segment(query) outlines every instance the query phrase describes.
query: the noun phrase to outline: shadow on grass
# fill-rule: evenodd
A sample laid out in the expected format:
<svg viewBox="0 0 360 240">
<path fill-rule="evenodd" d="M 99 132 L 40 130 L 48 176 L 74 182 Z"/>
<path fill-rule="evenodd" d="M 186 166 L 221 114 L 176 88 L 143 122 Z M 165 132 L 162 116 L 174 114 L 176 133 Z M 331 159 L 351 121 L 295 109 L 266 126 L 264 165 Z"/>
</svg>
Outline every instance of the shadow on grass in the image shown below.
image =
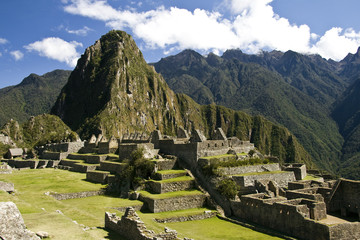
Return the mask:
<svg viewBox="0 0 360 240">
<path fill-rule="evenodd" d="M 109 233 L 108 234 L 107 237 L 106 235 L 104 239 L 117 240 L 128 240 L 128 239 L 115 232 L 116 231 L 109 230 L 103 227 L 98 227 L 98 229 L 101 229 Z"/>
</svg>

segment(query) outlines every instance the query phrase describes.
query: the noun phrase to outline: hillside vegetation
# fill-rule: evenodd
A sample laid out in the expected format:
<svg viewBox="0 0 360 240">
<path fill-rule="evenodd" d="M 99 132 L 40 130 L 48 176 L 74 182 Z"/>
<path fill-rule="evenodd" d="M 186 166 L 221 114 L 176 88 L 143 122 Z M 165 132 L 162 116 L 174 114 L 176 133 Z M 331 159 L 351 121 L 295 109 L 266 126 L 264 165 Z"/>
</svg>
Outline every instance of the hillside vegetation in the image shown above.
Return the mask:
<svg viewBox="0 0 360 240">
<path fill-rule="evenodd" d="M 65 83 L 66 83 L 71 71 L 60 70 L 56 70 L 40 76 L 35 74 L 31 74 L 23 80 L 20 84 L 0 89 L 0 127 L 2 126 L 11 119 L 15 119 L 21 123 L 25 122 L 30 116 L 34 116 L 45 113 L 49 113 L 51 108 Z"/>
<path fill-rule="evenodd" d="M 247 114 L 224 107 L 213 105 L 201 106 L 189 97 L 183 94 L 175 94 L 168 86 L 162 76 L 155 71 L 153 67 L 147 64 L 131 36 L 121 31 L 110 31 L 93 45 L 86 49 L 77 66 L 70 76 L 68 82 L 62 90 L 51 112 L 57 115 L 74 130 L 78 132 L 83 139 L 87 139 L 93 134 L 101 133 L 107 136 L 121 137 L 125 132 L 144 132 L 149 133 L 157 128 L 165 134 L 175 135 L 176 129 L 181 126 L 188 130 L 200 129 L 210 138 L 215 127 L 222 127 L 228 136 L 236 136 L 244 140 L 252 140 L 259 149 L 265 153 L 278 156 L 281 161 L 293 162 L 297 161 L 311 163 L 310 157 L 292 134 L 285 128 L 272 123 L 262 117 L 253 117 Z M 292 150 L 293 154 L 286 154 L 288 148 Z"/>
</svg>

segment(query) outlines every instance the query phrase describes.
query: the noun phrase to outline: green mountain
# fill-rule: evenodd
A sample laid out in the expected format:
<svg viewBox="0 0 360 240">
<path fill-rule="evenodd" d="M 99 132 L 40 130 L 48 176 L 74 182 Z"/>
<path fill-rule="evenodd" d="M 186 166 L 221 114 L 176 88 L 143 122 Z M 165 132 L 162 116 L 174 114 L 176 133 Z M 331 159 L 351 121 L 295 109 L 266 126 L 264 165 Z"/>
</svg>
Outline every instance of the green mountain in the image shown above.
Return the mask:
<svg viewBox="0 0 360 240">
<path fill-rule="evenodd" d="M 62 88 L 65 84 L 69 76 L 71 71 L 60 70 L 56 70 L 40 76 L 35 74 L 31 74 L 23 80 L 20 84 L 0 89 L 0 126 L 1 126 L 11 119 L 15 119 L 21 123 L 25 122 L 29 117 L 49 112 Z"/>
<path fill-rule="evenodd" d="M 43 145 L 50 142 L 59 142 L 63 140 L 70 140 L 75 141 L 79 136 L 74 132 L 58 117 L 53 115 L 47 114 L 43 114 L 34 117 L 30 117 L 27 121 L 20 125 L 17 121 L 12 119 L 5 123 L 0 132 L 5 134 L 13 139 L 16 143 L 18 147 L 34 148 L 32 147 Z"/>
<path fill-rule="evenodd" d="M 261 116 L 253 117 L 245 113 L 212 104 L 208 105 L 200 105 L 185 94 L 175 94 L 168 86 L 162 76 L 155 71 L 154 67 L 147 64 L 131 36 L 121 31 L 111 31 L 86 50 L 75 69 L 71 74 L 67 83 L 62 90 L 51 112 L 58 115 L 65 123 L 78 132 L 84 140 L 92 134 L 101 133 L 107 136 L 113 136 L 120 137 L 123 133 L 136 131 L 149 133 L 157 128 L 167 135 L 174 135 L 177 128 L 181 126 L 189 130 L 194 128 L 202 130 L 207 136 L 211 136 L 215 127 L 222 127 L 228 136 L 236 136 L 245 140 L 251 139 L 259 150 L 267 154 L 271 154 L 279 157 L 281 161 L 294 162 L 306 162 L 310 165 L 312 164 L 308 154 L 293 135 L 286 128 L 273 124 Z"/>
<path fill-rule="evenodd" d="M 176 55 L 165 58 L 154 64 L 156 70 L 162 74 L 170 86 L 175 92 L 187 94 L 201 104 L 214 103 L 253 114 L 259 114 L 286 127 L 295 135 L 321 168 L 333 171 L 337 169 L 340 163 L 341 149 L 344 140 L 337 129 L 336 123 L 330 116 L 329 107 L 347 86 L 342 79 L 330 70 L 336 68 L 333 63 L 314 56 L 306 56 L 290 51 L 286 53 L 277 52 L 265 53 L 261 55 L 247 55 L 238 50 L 230 50 L 225 52 L 223 58 L 210 53 L 206 58 L 191 50 L 186 50 Z"/>
</svg>

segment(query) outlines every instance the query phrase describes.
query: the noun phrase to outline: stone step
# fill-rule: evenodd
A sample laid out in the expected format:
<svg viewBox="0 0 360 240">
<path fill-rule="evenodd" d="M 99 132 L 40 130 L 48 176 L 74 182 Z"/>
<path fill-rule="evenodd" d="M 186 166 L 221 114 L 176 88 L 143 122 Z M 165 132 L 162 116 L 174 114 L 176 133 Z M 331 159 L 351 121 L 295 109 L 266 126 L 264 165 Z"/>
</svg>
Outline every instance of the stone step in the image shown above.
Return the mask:
<svg viewBox="0 0 360 240">
<path fill-rule="evenodd" d="M 163 180 L 158 181 L 154 180 L 150 180 L 145 183 L 145 189 L 151 193 L 156 194 L 161 194 L 171 192 L 182 191 L 189 190 L 193 189 L 195 185 L 195 181 L 189 176 L 184 176 L 180 177 Z"/>
<path fill-rule="evenodd" d="M 159 214 L 154 213 L 154 221 L 161 223 L 181 222 L 198 220 L 202 220 L 214 217 L 219 213 L 215 210 L 211 210 L 207 208 L 191 208 L 193 209 L 180 210 L 167 212 L 163 212 Z"/>
<path fill-rule="evenodd" d="M 174 178 L 185 176 L 187 175 L 187 174 L 186 170 L 163 170 L 161 171 L 157 171 L 152 178 L 155 180 L 164 180 Z"/>
<path fill-rule="evenodd" d="M 153 160 L 155 163 L 157 167 L 157 170 L 160 171 L 165 170 L 169 170 L 174 169 L 177 165 L 177 159 L 168 159 L 164 158 L 166 159 L 159 159 Z"/>
<path fill-rule="evenodd" d="M 80 160 L 66 159 L 62 159 L 59 164 L 60 165 L 65 166 L 74 167 L 74 165 L 80 163 L 84 163 L 84 160 Z"/>
<path fill-rule="evenodd" d="M 99 170 L 104 171 L 108 171 L 112 173 L 121 173 L 121 172 L 126 166 L 126 164 L 124 163 L 115 162 L 107 161 L 103 161 L 101 162 L 100 163 Z"/>
<path fill-rule="evenodd" d="M 86 174 L 86 180 L 97 183 L 106 184 L 108 183 L 108 176 L 112 174 L 108 171 L 93 170 L 91 171 L 87 171 Z"/>
<path fill-rule="evenodd" d="M 87 163 L 94 164 L 98 164 L 103 161 L 107 158 L 107 155 L 102 155 L 84 154 L 69 154 L 67 157 L 67 159 L 79 160 L 83 160 Z"/>
<path fill-rule="evenodd" d="M 72 171 L 76 172 L 85 173 L 89 171 L 93 171 L 97 169 L 96 168 L 100 166 L 99 164 L 93 164 L 81 163 L 77 163 L 72 167 Z"/>
<path fill-rule="evenodd" d="M 144 202 L 145 207 L 151 212 L 154 213 L 171 211 L 188 209 L 193 208 L 200 208 L 204 206 L 206 200 L 206 196 L 201 192 L 197 190 L 190 191 L 183 191 L 173 192 L 161 194 L 152 194 L 148 192 L 144 191 L 140 191 L 139 200 Z"/>
</svg>

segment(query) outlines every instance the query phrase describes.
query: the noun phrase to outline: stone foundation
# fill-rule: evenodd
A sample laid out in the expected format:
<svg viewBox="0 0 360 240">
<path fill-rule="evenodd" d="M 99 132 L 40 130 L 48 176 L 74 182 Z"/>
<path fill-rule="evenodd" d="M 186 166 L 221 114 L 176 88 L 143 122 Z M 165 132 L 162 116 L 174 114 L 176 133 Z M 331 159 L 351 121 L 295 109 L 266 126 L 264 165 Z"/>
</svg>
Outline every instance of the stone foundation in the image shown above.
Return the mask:
<svg viewBox="0 0 360 240">
<path fill-rule="evenodd" d="M 104 171 L 88 171 L 86 174 L 86 180 L 97 183 L 106 184 L 107 182 L 108 174 L 109 176 L 110 172 Z"/>
<path fill-rule="evenodd" d="M 51 193 L 49 194 L 57 200 L 63 200 L 79 198 L 84 198 L 94 196 L 103 195 L 105 194 L 105 190 L 100 190 L 96 191 L 87 191 L 83 192 L 69 193 Z"/>
<path fill-rule="evenodd" d="M 177 236 L 177 232 L 173 230 L 170 230 L 166 228 L 164 233 L 157 234 L 153 231 L 147 229 L 145 225 L 138 216 L 133 208 L 127 208 L 124 215 L 120 218 L 115 215 L 117 214 L 113 214 L 106 212 L 105 215 L 105 228 L 112 230 L 116 232 L 121 235 L 127 239 L 136 240 L 152 240 L 156 239 L 169 240 L 174 240 L 178 239 Z"/>
<path fill-rule="evenodd" d="M 240 176 L 232 176 L 232 177 L 236 182 L 238 184 L 243 187 L 253 187 L 255 184 L 255 180 L 268 180 L 276 182 L 280 187 L 287 187 L 288 183 L 295 180 L 295 176 L 293 172 L 280 172 L 278 173 L 259 174 Z"/>
<path fill-rule="evenodd" d="M 222 167 L 218 169 L 218 172 L 223 175 L 238 175 L 253 172 L 262 172 L 267 171 L 271 172 L 276 171 L 280 171 L 281 169 L 279 163 L 274 163 L 272 164 L 250 165 L 245 166 L 233 167 Z"/>
<path fill-rule="evenodd" d="M 158 194 L 170 192 L 181 191 L 193 189 L 195 184 L 194 185 L 194 180 L 182 181 L 163 182 L 153 181 L 152 182 L 151 180 L 146 182 L 145 187 L 146 190 L 154 194 Z"/>
<path fill-rule="evenodd" d="M 142 196 L 142 194 L 140 194 L 139 200 L 144 202 L 146 206 L 150 211 L 154 213 L 170 211 L 181 210 L 193 208 L 198 208 L 203 207 L 206 199 L 206 196 L 202 194 L 197 195 L 181 196 L 175 198 L 155 199 L 150 198 Z"/>
</svg>

